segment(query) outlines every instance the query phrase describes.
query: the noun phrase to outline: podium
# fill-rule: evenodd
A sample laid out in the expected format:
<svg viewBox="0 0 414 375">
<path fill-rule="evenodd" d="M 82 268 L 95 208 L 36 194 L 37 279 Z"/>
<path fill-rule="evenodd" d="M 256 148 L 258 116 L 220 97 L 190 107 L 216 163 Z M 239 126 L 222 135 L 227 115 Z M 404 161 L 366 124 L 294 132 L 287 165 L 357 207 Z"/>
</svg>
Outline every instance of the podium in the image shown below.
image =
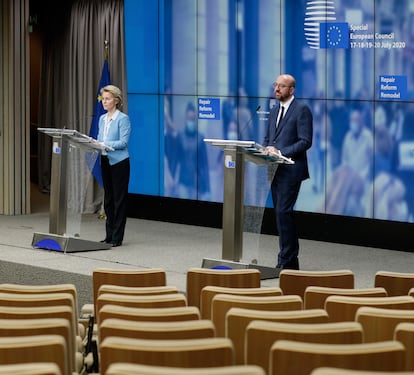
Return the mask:
<svg viewBox="0 0 414 375">
<path fill-rule="evenodd" d="M 262 152 L 263 146 L 253 141 L 222 140 L 220 139 L 204 139 L 205 142 L 213 146 L 218 147 L 224 151 L 224 186 L 223 203 L 222 226 L 222 259 L 203 258 L 202 268 L 230 268 L 234 269 L 253 268 L 260 270 L 262 279 L 278 278 L 280 272 L 274 267 L 268 267 L 250 263 L 245 263 L 241 262 L 243 251 L 244 198 L 244 190 L 245 162 L 248 161 L 260 165 L 271 165 L 275 166 L 275 171 L 279 164 L 295 164 L 292 160 L 281 155 L 270 156 Z"/>
<path fill-rule="evenodd" d="M 99 142 L 90 143 L 90 137 L 75 130 L 50 128 L 39 128 L 38 131 L 52 137 L 52 153 L 50 199 L 49 233 L 34 233 L 32 241 L 32 247 L 36 248 L 61 252 L 65 253 L 98 250 L 106 250 L 111 248 L 111 244 L 103 243 L 81 239 L 80 235 L 81 219 L 86 192 L 93 168 L 101 151 L 106 147 Z"/>
</svg>

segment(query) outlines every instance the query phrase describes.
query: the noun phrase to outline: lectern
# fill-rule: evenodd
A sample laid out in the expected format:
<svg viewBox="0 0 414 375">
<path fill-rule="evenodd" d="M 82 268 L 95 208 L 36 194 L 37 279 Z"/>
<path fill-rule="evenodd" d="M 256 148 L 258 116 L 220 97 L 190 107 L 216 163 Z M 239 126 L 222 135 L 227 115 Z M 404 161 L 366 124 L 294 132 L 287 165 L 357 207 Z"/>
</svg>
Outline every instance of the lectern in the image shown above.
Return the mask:
<svg viewBox="0 0 414 375">
<path fill-rule="evenodd" d="M 292 160 L 281 155 L 269 156 L 261 150 L 265 149 L 259 144 L 253 141 L 222 140 L 220 139 L 204 139 L 205 142 L 214 146 L 221 148 L 224 152 L 224 192 L 223 196 L 222 237 L 222 259 L 203 258 L 202 267 L 207 268 L 220 267 L 220 266 L 232 268 L 255 268 L 261 270 L 261 279 L 277 278 L 279 272 L 276 268 L 263 266 L 256 264 L 241 263 L 243 248 L 244 199 L 244 186 L 245 162 L 248 161 L 260 165 L 272 165 L 276 168 L 279 163 L 294 164 Z"/>
<path fill-rule="evenodd" d="M 90 142 L 91 138 L 75 130 L 50 128 L 39 128 L 38 131 L 52 137 L 52 154 L 50 200 L 49 233 L 34 233 L 32 245 L 35 248 L 57 251 L 64 253 L 97 250 L 105 250 L 111 248 L 111 244 L 101 243 L 80 238 L 81 217 L 87 188 L 93 167 L 101 151 L 106 147 L 102 144 L 97 142 Z"/>
</svg>

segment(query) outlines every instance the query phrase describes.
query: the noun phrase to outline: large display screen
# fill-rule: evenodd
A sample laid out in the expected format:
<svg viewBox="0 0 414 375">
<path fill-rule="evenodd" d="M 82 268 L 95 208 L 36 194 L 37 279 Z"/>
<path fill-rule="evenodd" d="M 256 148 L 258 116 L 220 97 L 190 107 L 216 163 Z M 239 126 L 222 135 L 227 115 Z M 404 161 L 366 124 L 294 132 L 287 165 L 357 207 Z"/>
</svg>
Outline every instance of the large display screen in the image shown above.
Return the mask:
<svg viewBox="0 0 414 375">
<path fill-rule="evenodd" d="M 313 145 L 308 154 L 311 178 L 303 183 L 295 209 L 302 211 L 407 222 L 412 222 L 414 213 L 414 132 L 413 74 L 414 70 L 414 0 L 334 0 L 330 1 L 292 0 L 125 0 L 125 15 L 129 112 L 133 127 L 131 141 L 131 193 L 217 202 L 223 201 L 223 151 L 203 142 L 204 138 L 236 139 L 263 142 L 269 110 L 275 103 L 272 84 L 280 73 L 290 73 L 297 79 L 295 97 L 308 103 L 312 110 L 314 121 Z M 272 206 L 268 194 L 260 190 L 267 173 L 248 165 L 246 169 L 246 204 Z"/>
</svg>

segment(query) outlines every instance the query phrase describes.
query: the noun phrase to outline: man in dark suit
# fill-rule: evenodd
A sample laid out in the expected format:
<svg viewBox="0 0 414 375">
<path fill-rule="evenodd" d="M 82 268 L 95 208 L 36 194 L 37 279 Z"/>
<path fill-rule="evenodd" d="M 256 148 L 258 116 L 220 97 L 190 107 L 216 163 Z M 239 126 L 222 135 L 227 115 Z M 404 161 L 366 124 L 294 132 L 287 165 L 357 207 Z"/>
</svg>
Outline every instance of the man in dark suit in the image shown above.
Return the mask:
<svg viewBox="0 0 414 375">
<path fill-rule="evenodd" d="M 278 77 L 274 84 L 274 96 L 279 102 L 279 106 L 274 106 L 270 112 L 267 132 L 263 143 L 268 154 L 281 154 L 294 160 L 294 165 L 279 164 L 271 185 L 272 196 L 279 235 L 279 247 L 278 262 L 276 268 L 281 269 L 299 269 L 298 255 L 299 251 L 299 242 L 294 217 L 293 209 L 297 199 L 302 181 L 309 178 L 308 165 L 306 151 L 312 146 L 313 119 L 310 107 L 294 98 L 296 80 L 292 75 L 284 74 Z"/>
</svg>

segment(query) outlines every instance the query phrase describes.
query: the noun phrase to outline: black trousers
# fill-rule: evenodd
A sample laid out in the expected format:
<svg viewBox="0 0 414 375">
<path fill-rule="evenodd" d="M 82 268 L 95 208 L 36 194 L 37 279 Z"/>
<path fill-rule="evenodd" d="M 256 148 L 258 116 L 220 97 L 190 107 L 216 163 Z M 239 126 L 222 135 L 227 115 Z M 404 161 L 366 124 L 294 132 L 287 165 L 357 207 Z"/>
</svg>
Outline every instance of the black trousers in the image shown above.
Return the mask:
<svg viewBox="0 0 414 375">
<path fill-rule="evenodd" d="M 279 234 L 279 242 L 278 267 L 294 269 L 299 269 L 299 263 L 298 259 L 299 249 L 299 243 L 294 216 L 294 207 L 300 190 L 301 182 L 279 182 L 274 179 L 271 186 L 273 202 L 274 206 L 277 226 Z"/>
<path fill-rule="evenodd" d="M 102 155 L 101 160 L 102 176 L 104 188 L 104 207 L 107 218 L 106 223 L 106 236 L 105 238 L 107 242 L 122 242 L 123 240 L 126 222 L 127 204 L 127 199 L 130 171 L 130 160 L 128 158 L 116 164 L 112 165 L 109 164 L 109 160 L 107 156 Z"/>
</svg>

